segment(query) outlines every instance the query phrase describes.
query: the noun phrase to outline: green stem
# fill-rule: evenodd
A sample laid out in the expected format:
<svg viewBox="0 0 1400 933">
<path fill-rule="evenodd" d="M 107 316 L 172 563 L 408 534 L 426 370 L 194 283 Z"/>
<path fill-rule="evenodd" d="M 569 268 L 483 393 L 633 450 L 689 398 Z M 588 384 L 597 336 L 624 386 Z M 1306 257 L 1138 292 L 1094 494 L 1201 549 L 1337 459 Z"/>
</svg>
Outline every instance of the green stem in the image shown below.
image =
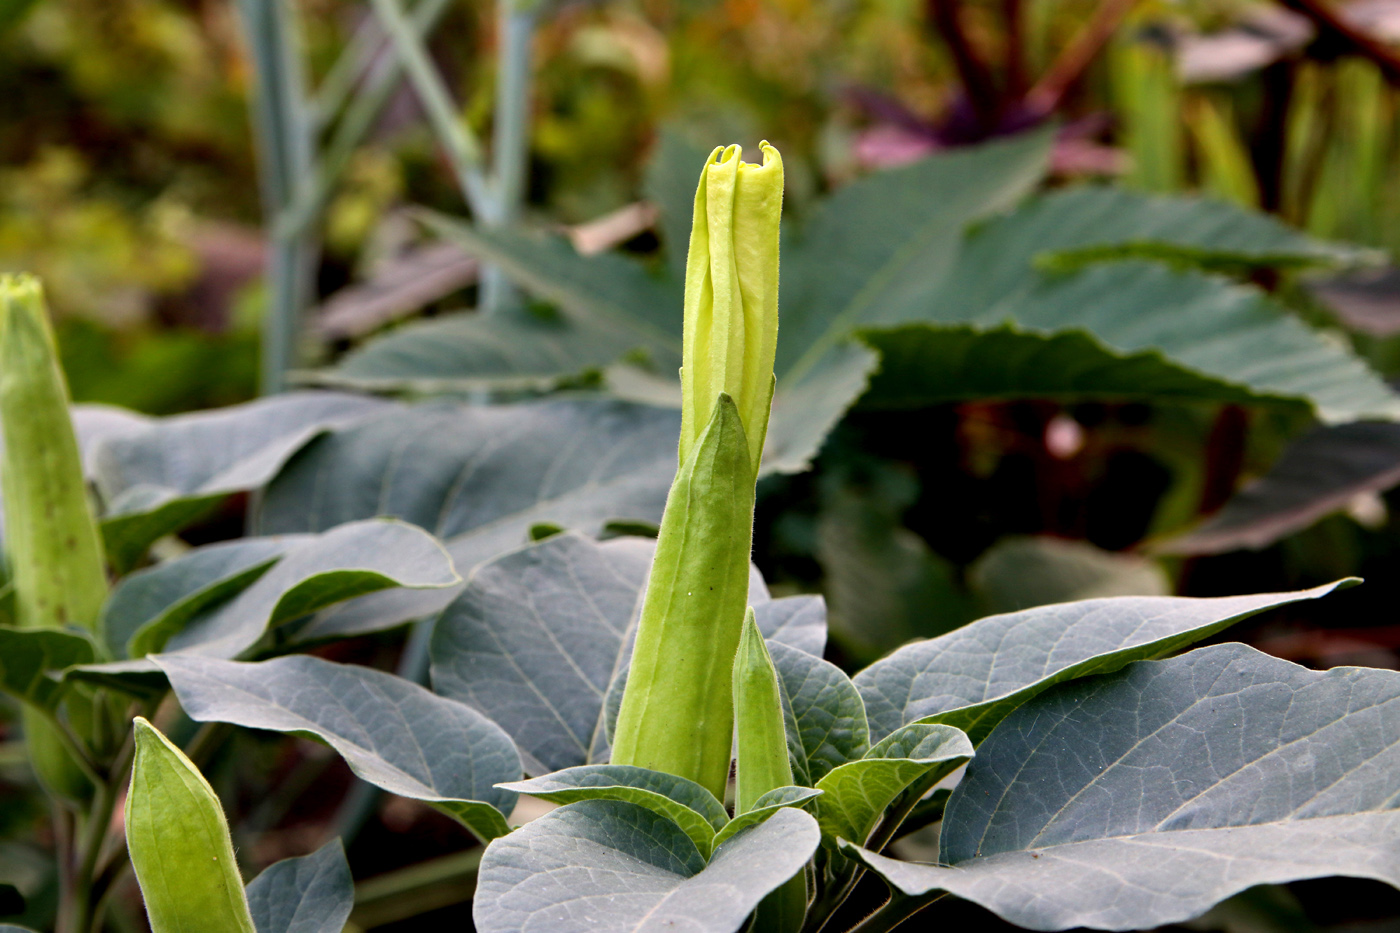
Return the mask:
<svg viewBox="0 0 1400 933">
<path fill-rule="evenodd" d="M 895 892 L 887 902 L 851 929 L 850 933 L 885 933 L 895 929 L 911 917 L 945 897 L 943 893 L 930 897 L 911 897 Z"/>
<path fill-rule="evenodd" d="M 372 0 L 375 11 L 388 33 L 432 127 L 450 162 L 464 198 L 475 217 L 492 215 L 492 196 L 481 170 L 482 154 L 480 145 L 461 119 L 439 74 L 430 59 L 423 43 L 406 18 L 397 0 Z"/>
<path fill-rule="evenodd" d="M 498 38 L 501 51 L 498 67 L 492 146 L 492 156 L 495 196 L 492 215 L 483 218 L 489 226 L 503 227 L 517 224 L 523 212 L 528 170 L 531 99 L 532 49 L 536 17 L 534 11 L 520 11 L 512 0 L 498 0 Z M 500 267 L 488 266 L 483 269 L 481 308 L 488 313 L 499 313 L 513 302 L 515 291 Z"/>
</svg>

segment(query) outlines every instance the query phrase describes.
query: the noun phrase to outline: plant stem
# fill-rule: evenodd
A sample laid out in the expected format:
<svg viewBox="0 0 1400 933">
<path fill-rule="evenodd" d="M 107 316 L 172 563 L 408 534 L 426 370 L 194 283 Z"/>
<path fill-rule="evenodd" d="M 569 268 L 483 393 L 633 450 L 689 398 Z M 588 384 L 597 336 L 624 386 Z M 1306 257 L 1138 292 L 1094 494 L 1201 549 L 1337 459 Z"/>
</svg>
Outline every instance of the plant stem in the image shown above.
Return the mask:
<svg viewBox="0 0 1400 933">
<path fill-rule="evenodd" d="M 906 896 L 897 892 L 892 892 L 891 898 L 883 905 L 852 928 L 851 933 L 885 933 L 896 928 L 906 920 L 947 896 L 941 893 L 931 898 Z"/>
<path fill-rule="evenodd" d="M 520 220 L 524 205 L 528 167 L 531 101 L 532 48 L 536 16 L 533 11 L 520 11 L 512 0 L 497 0 L 499 54 L 492 147 L 492 161 L 495 196 L 492 215 L 483 219 L 492 227 L 512 226 Z M 499 267 L 489 265 L 483 269 L 480 308 L 487 313 L 499 313 L 512 303 L 514 296 L 510 282 Z"/>
<path fill-rule="evenodd" d="M 480 145 L 460 118 L 440 75 L 433 64 L 421 39 L 414 31 L 405 17 L 397 0 L 372 0 L 375 11 L 391 38 L 398 56 L 451 165 L 464 198 L 473 214 L 479 218 L 491 214 L 492 196 L 481 170 L 482 154 Z"/>
<path fill-rule="evenodd" d="M 1102 0 L 1089 20 L 1026 95 L 1025 102 L 1027 110 L 1047 117 L 1054 112 L 1068 90 L 1088 68 L 1132 8 L 1137 0 Z"/>
<path fill-rule="evenodd" d="M 976 115 L 980 131 L 990 132 L 995 126 L 1000 116 L 1001 107 L 991 70 L 976 51 L 962 24 L 958 0 L 928 0 L 928 16 L 948 47 L 961 81 L 967 99 Z"/>
</svg>

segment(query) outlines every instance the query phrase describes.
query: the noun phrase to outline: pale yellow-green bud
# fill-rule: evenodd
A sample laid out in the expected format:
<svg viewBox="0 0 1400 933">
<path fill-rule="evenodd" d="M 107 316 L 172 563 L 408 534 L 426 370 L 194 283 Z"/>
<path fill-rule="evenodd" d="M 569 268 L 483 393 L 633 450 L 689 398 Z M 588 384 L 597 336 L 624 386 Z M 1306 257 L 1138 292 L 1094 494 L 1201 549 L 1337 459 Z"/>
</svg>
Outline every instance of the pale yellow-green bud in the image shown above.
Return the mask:
<svg viewBox="0 0 1400 933">
<path fill-rule="evenodd" d="M 723 391 L 735 401 L 748 442 L 752 467 L 756 475 L 766 434 L 773 388 L 773 371 L 778 323 L 779 240 L 784 180 L 782 159 L 777 151 L 764 140 L 762 165 L 741 162 L 741 147 L 715 148 L 707 162 L 697 188 L 685 283 L 682 381 L 683 417 L 679 460 L 683 463 L 709 423 L 717 397 Z"/>
</svg>

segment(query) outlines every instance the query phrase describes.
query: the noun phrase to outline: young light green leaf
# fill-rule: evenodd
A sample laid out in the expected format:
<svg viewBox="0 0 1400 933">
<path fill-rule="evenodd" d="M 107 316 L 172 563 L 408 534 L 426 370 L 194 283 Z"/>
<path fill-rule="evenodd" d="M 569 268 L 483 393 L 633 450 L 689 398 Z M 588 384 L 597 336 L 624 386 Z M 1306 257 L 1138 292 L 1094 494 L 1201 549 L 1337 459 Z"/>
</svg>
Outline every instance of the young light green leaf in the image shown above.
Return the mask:
<svg viewBox="0 0 1400 933">
<path fill-rule="evenodd" d="M 491 844 L 483 860 L 472 914 L 480 933 L 522 933 L 527 930 L 547 929 L 552 933 L 580 933 L 606 928 L 611 933 L 633 933 L 681 926 L 696 933 L 736 933 L 763 897 L 801 870 L 820 842 L 816 821 L 800 810 L 786 808 L 717 847 L 708 865 L 687 835 L 670 821 L 642 807 L 620 801 L 593 800 L 561 807 Z"/>
<path fill-rule="evenodd" d="M 459 820 L 481 839 L 488 840 L 508 832 L 504 817 L 513 807 L 517 795 L 494 785 L 520 778 L 520 759 L 510 739 L 497 725 L 466 705 L 435 695 L 408 680 L 368 668 L 338 664 L 307 656 L 290 656 L 257 663 L 232 662 L 198 656 L 166 654 L 152 658 L 168 678 L 187 715 L 198 721 L 228 722 L 253 728 L 317 736 L 338 751 L 359 777 L 389 792 L 426 802 Z"/>
<path fill-rule="evenodd" d="M 734 718 L 735 722 L 736 814 L 743 814 L 754 808 L 758 799 L 772 790 L 793 785 L 793 780 L 784 725 L 782 694 L 777 673 L 754 618 L 754 610 L 748 608 L 733 663 Z"/>
<path fill-rule="evenodd" d="M 96 633 L 107 586 L 103 552 L 68 407 L 68 392 L 38 281 L 31 277 L 0 276 L 0 431 L 3 435 L 2 479 L 6 553 L 13 583 L 17 620 L 21 628 L 56 629 L 74 625 Z"/>
<path fill-rule="evenodd" d="M 592 799 L 621 800 L 647 808 L 671 820 L 691 838 L 701 855 L 708 859 L 714 844 L 715 834 L 730 822 L 722 803 L 703 787 L 691 781 L 673 775 L 630 766 L 604 764 L 571 768 L 533 779 L 500 785 L 505 789 L 560 804 Z"/>
<path fill-rule="evenodd" d="M 972 744 L 962 731 L 948 726 L 915 724 L 901 728 L 870 749 L 864 758 L 837 767 L 820 780 L 816 787 L 825 792 L 817 805 L 818 820 L 825 836 L 863 843 L 869 838 L 886 808 L 913 785 L 927 789 L 974 756 Z"/>
<path fill-rule="evenodd" d="M 766 820 L 781 809 L 789 807 L 805 808 L 807 803 L 821 796 L 824 792 L 813 788 L 794 786 L 788 786 L 773 789 L 761 796 L 748 811 L 738 814 L 723 827 L 715 836 L 714 845 L 718 846 L 739 833 Z"/>
<path fill-rule="evenodd" d="M 613 760 L 688 777 L 721 797 L 729 777 L 733 729 L 732 664 L 742 628 L 748 588 L 755 482 L 740 412 L 728 395 L 721 395 L 707 429 L 677 474 L 662 521 L 613 742 Z"/>
<path fill-rule="evenodd" d="M 976 745 L 1013 709 L 1058 682 L 1116 670 L 1133 661 L 1166 656 L 1261 611 L 1298 601 L 1318 598 L 1352 582 L 1345 580 L 1303 591 L 1220 598 L 1155 597 L 1117 597 L 1046 606 L 982 619 L 941 637 L 907 645 L 856 675 L 854 681 L 864 700 L 873 739 L 886 736 L 904 724 L 942 722 L 965 730 Z"/>
<path fill-rule="evenodd" d="M 1400 832 L 1400 719 L 1400 673 L 1353 667 L 1314 672 L 1234 643 L 1201 649 L 1167 661 L 1135 663 L 1111 675 L 1059 685 L 1017 710 L 985 741 L 943 814 L 941 866 L 915 865 L 856 850 L 855 854 L 906 896 L 923 897 L 943 890 L 979 904 L 1013 923 L 1033 930 L 1154 928 L 1191 919 L 1232 894 L 1253 886 L 1336 875 L 1369 878 L 1400 886 L 1394 842 Z"/>
<path fill-rule="evenodd" d="M 127 845 L 135 875 L 139 883 L 153 933 L 258 933 L 251 918 L 222 807 L 212 788 L 184 754 L 140 716 L 134 722 L 136 752 L 125 814 Z"/>
<path fill-rule="evenodd" d="M 270 866 L 248 885 L 246 891 L 251 915 L 258 933 L 342 933 L 354 904 L 355 895 L 353 881 L 341 842 L 338 837 L 307 856 L 284 859 Z"/>
</svg>

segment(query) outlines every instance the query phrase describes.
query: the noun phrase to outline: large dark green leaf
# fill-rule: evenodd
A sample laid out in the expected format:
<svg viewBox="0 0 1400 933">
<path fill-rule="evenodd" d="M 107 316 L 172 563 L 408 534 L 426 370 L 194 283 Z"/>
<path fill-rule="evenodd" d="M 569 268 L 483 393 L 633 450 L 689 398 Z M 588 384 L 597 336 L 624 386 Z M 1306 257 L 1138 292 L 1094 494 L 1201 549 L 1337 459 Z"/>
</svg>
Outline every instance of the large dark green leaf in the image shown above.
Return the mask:
<svg viewBox="0 0 1400 933">
<path fill-rule="evenodd" d="M 1384 491 L 1400 483 L 1400 425 L 1364 422 L 1317 428 L 1299 438 L 1285 449 L 1268 473 L 1246 487 L 1205 523 L 1187 534 L 1164 542 L 1160 550 L 1186 554 L 1214 554 L 1242 548 L 1261 548 L 1305 528 L 1326 515 L 1344 508 L 1359 494 Z"/>
<path fill-rule="evenodd" d="M 338 664 L 307 656 L 292 656 L 256 663 L 235 662 L 188 655 L 155 656 L 188 715 L 198 721 L 228 722 L 247 727 L 319 737 L 338 751 L 359 777 L 391 793 L 425 801 L 456 818 L 485 841 L 508 832 L 504 818 L 514 806 L 516 795 L 494 785 L 518 779 L 522 770 L 514 744 L 501 728 L 466 705 L 434 694 L 407 680 L 369 668 Z"/>
<path fill-rule="evenodd" d="M 346 521 L 387 514 L 424 527 L 442 539 L 464 577 L 478 564 L 526 544 L 531 527 L 542 523 L 596 534 L 613 518 L 658 522 L 674 472 L 679 420 L 677 412 L 610 401 L 553 401 L 489 407 L 434 403 L 390 413 L 319 439 L 296 458 L 267 490 L 259 518 L 262 533 L 318 531 Z M 452 591 L 429 594 L 380 594 L 325 613 L 299 635 L 305 639 L 340 636 L 384 628 L 441 611 L 456 593 Z"/>
<path fill-rule="evenodd" d="M 286 536 L 279 538 L 251 538 L 199 548 L 165 563 L 130 575 L 119 582 L 103 609 L 102 633 L 114 657 L 140 656 L 161 649 L 165 641 L 203 610 L 242 591 L 281 558 L 287 547 L 303 542 L 305 536 Z"/>
<path fill-rule="evenodd" d="M 341 842 L 338 837 L 307 856 L 282 860 L 267 868 L 247 886 L 249 908 L 258 933 L 341 933 L 354 905 L 354 888 L 351 874 Z"/>
<path fill-rule="evenodd" d="M 108 555 L 121 568 L 129 567 L 155 539 L 196 519 L 230 494 L 259 488 L 269 481 L 288 458 L 318 434 L 334 426 L 347 424 L 376 411 L 398 407 L 390 402 L 346 394 L 301 391 L 227 408 L 154 420 L 140 430 L 122 430 L 98 443 L 90 459 L 94 479 L 104 503 L 103 529 Z"/>
<path fill-rule="evenodd" d="M 781 680 L 790 751 L 796 779 L 802 784 L 813 785 L 834 768 L 864 755 L 869 748 L 869 733 L 862 699 L 854 684 L 843 671 L 819 657 L 770 639 L 768 646 L 772 660 Z M 780 604 L 789 600 L 782 600 L 768 605 Z"/>
<path fill-rule="evenodd" d="M 621 538 L 601 543 L 567 532 L 506 555 L 479 568 L 459 597 L 438 617 L 431 648 L 433 685 L 436 691 L 480 709 L 503 727 L 518 743 L 530 774 L 539 774 L 608 760 L 606 696 L 625 671 L 654 547 L 652 539 Z M 774 629 L 811 644 L 811 623 L 793 624 L 807 603 L 791 612 L 763 613 Z M 766 589 L 754 573 L 750 583 L 750 599 L 761 608 L 769 600 Z"/>
<path fill-rule="evenodd" d="M 1166 656 L 1256 613 L 1293 602 L 1321 597 L 1343 584 L 1334 583 L 1304 591 L 1219 598 L 1155 597 L 1115 597 L 1052 605 L 985 618 L 938 638 L 912 643 L 858 673 L 854 680 L 864 700 L 873 740 L 882 738 L 903 725 L 916 722 L 942 722 L 965 730 L 976 744 L 1017 707 L 1055 683 L 1118 669 L 1133 661 Z"/>
<path fill-rule="evenodd" d="M 619 801 L 594 800 L 562 807 L 492 843 L 483 859 L 473 912 L 476 929 L 485 933 L 522 933 L 527 930 L 574 933 L 604 929 L 616 933 L 683 929 L 700 933 L 735 933 L 763 897 L 801 870 L 820 842 L 815 819 L 800 810 L 785 808 L 718 846 L 708 865 L 688 836 L 673 823 L 645 808 Z"/>
<path fill-rule="evenodd" d="M 1168 661 L 1138 663 L 1107 677 L 1063 685 L 1020 708 L 985 741 L 945 810 L 941 839 L 943 867 L 907 864 L 864 852 L 861 857 L 907 896 L 946 890 L 992 910 L 1013 923 L 1041 931 L 1083 927 L 1126 931 L 1182 922 L 1250 886 L 1336 875 L 1370 878 L 1400 886 L 1400 808 L 1400 673 L 1358 668 L 1313 672 L 1235 643 L 1202 649 Z"/>
</svg>

